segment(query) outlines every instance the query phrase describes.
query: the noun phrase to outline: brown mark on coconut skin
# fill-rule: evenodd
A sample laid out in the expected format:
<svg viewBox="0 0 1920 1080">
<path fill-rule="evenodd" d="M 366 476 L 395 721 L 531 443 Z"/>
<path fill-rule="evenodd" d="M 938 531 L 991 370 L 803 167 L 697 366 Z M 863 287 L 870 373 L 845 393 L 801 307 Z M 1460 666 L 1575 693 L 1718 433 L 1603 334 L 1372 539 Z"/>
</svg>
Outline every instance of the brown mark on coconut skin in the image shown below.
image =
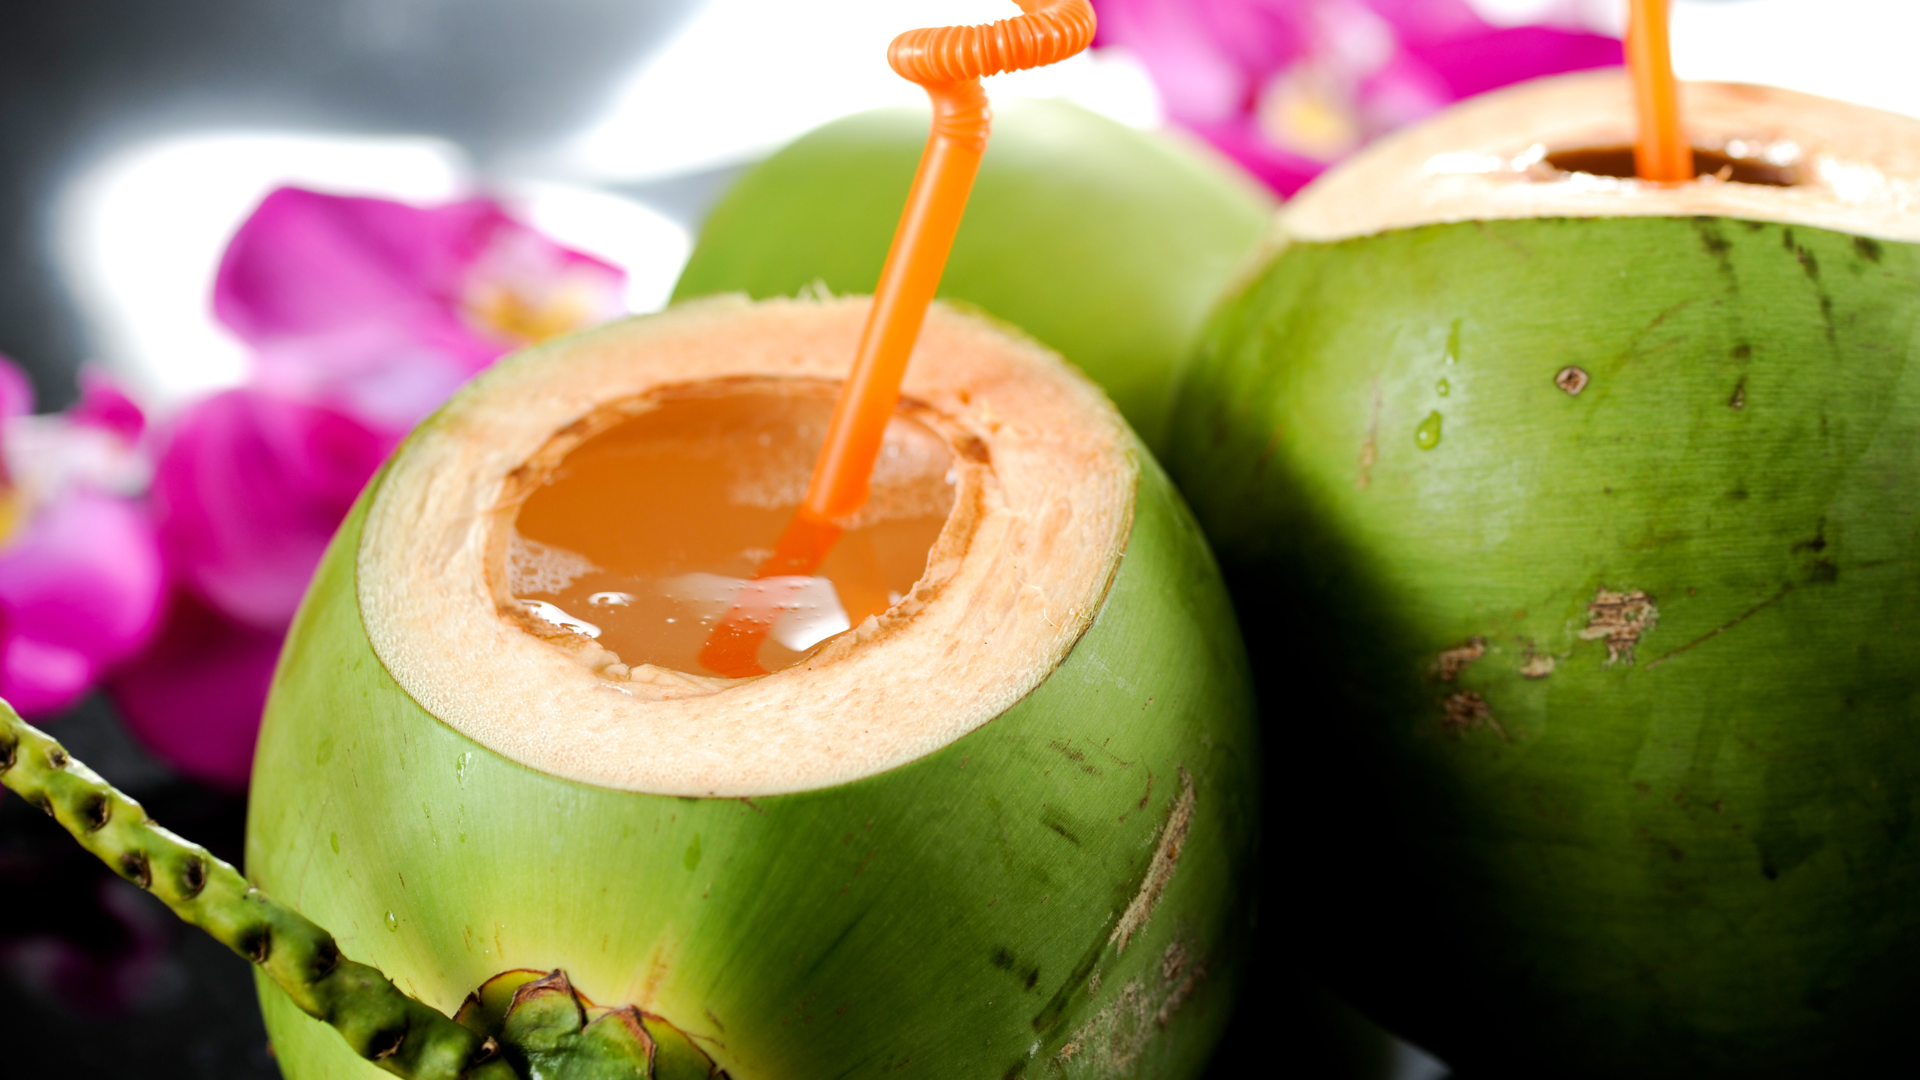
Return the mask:
<svg viewBox="0 0 1920 1080">
<path fill-rule="evenodd" d="M 1177 868 L 1179 857 L 1192 822 L 1196 799 L 1194 787 L 1189 774 L 1180 768 L 1181 789 L 1175 800 L 1142 884 L 1116 924 L 1109 938 L 1116 954 L 1123 953 L 1132 938 L 1144 928 Z"/>
<path fill-rule="evenodd" d="M 1371 404 L 1366 436 L 1359 455 L 1359 470 L 1356 482 L 1357 487 L 1364 490 L 1370 485 L 1371 480 L 1370 471 L 1377 458 L 1377 438 L 1382 401 L 1378 378 L 1371 382 Z"/>
<path fill-rule="evenodd" d="M 1504 741 L 1510 741 L 1503 727 L 1492 714 L 1490 706 L 1478 692 L 1461 692 L 1452 694 L 1445 700 L 1441 727 L 1450 735 L 1461 737 L 1475 728 L 1484 726 L 1489 728 Z"/>
<path fill-rule="evenodd" d="M 1588 605 L 1589 625 L 1578 635 L 1584 640 L 1605 640 L 1608 650 L 1606 666 L 1622 663 L 1633 664 L 1636 644 L 1657 625 L 1658 609 L 1654 599 L 1638 589 L 1617 592 L 1601 587 Z"/>
<path fill-rule="evenodd" d="M 1194 961 L 1187 943 L 1177 940 L 1170 945 L 1160 961 L 1157 980 L 1152 971 L 1125 983 L 1116 997 L 1076 1031 L 1053 1057 L 1053 1064 L 1063 1075 L 1102 1078 L 1129 1074 L 1161 1030 L 1165 1029 L 1207 974 L 1204 961 Z"/>
<path fill-rule="evenodd" d="M 1737 383 L 1727 404 L 1728 408 L 1737 411 L 1743 410 L 1745 404 L 1747 379 L 1743 375 Z"/>
<path fill-rule="evenodd" d="M 1476 636 L 1463 645 L 1439 652 L 1431 668 L 1431 674 L 1440 681 L 1450 683 L 1455 681 L 1463 669 L 1486 654 L 1486 644 L 1484 638 Z"/>
<path fill-rule="evenodd" d="M 1554 384 L 1570 396 L 1577 396 L 1586 388 L 1590 381 L 1588 373 L 1578 366 L 1568 366 L 1561 369 L 1554 377 Z"/>
<path fill-rule="evenodd" d="M 1649 662 L 1646 667 L 1651 669 L 1735 627 L 1777 603 L 1793 590 L 1793 586 L 1789 584 L 1781 587 L 1776 593 L 1739 615 L 1691 641 L 1672 650 Z"/>
<path fill-rule="evenodd" d="M 1820 270 L 1817 258 L 1811 250 L 1798 244 L 1790 227 L 1782 230 L 1783 247 L 1794 255 L 1815 291 L 1821 309 L 1826 336 L 1830 344 L 1836 343 L 1837 335 L 1833 312 L 1833 301 L 1820 278 Z"/>
<path fill-rule="evenodd" d="M 1534 642 L 1528 640 L 1525 644 L 1524 658 L 1518 672 L 1525 678 L 1535 680 L 1549 677 L 1555 669 L 1557 662 L 1555 657 L 1550 654 L 1537 652 Z"/>
<path fill-rule="evenodd" d="M 1708 217 L 1695 217 L 1691 223 L 1699 236 L 1703 250 L 1717 262 L 1720 273 L 1728 279 L 1729 286 L 1738 289 L 1731 257 L 1732 242 L 1727 239 L 1714 218 Z"/>
</svg>

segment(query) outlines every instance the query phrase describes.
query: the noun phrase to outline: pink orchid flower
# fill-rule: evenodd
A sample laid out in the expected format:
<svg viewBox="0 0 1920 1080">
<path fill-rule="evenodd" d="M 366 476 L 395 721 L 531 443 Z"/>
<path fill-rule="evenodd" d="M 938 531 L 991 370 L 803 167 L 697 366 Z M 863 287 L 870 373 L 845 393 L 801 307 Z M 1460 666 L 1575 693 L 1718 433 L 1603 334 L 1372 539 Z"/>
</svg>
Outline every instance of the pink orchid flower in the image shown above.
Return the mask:
<svg viewBox="0 0 1920 1080">
<path fill-rule="evenodd" d="M 31 416 L 32 392 L 23 374 L 9 360 L 0 362 L 0 583 L 0 696 L 30 718 L 57 713 L 76 703 L 110 668 L 136 653 L 153 634 L 165 580 L 154 529 L 135 497 L 146 487 L 149 468 L 139 443 L 145 420 L 133 403 L 107 380 L 89 371 L 83 378 L 81 404 L 64 416 Z"/>
<path fill-rule="evenodd" d="M 233 236 L 215 283 L 214 310 L 219 319 L 255 350 L 255 386 L 275 393 L 337 407 L 370 425 L 401 433 L 441 403 L 453 389 L 507 350 L 620 314 L 624 273 L 592 257 L 565 249 L 511 218 L 499 204 L 485 198 L 425 209 L 380 199 L 333 196 L 291 187 L 272 192 Z"/>
<path fill-rule="evenodd" d="M 1141 59 L 1160 90 L 1170 119 L 1207 139 L 1282 194 L 1291 194 L 1334 162 L 1382 134 L 1430 115 L 1456 100 L 1530 78 L 1623 63 L 1622 44 L 1610 37 L 1543 26 L 1495 28 L 1460 0 L 1093 0 L 1101 23 L 1097 44 L 1125 47 Z"/>
<path fill-rule="evenodd" d="M 236 234 L 223 259 L 215 289 L 215 313 L 256 353 L 252 384 L 193 404 L 168 426 L 154 478 L 154 508 L 175 587 L 156 646 L 117 673 L 110 687 L 129 724 L 147 744 L 187 774 L 222 787 L 247 783 L 255 731 L 282 637 L 328 542 L 368 479 L 409 428 L 439 405 L 459 384 L 509 350 L 619 314 L 625 275 L 616 268 L 558 245 L 511 218 L 499 204 L 483 198 L 431 209 L 284 187 L 269 195 Z"/>
</svg>

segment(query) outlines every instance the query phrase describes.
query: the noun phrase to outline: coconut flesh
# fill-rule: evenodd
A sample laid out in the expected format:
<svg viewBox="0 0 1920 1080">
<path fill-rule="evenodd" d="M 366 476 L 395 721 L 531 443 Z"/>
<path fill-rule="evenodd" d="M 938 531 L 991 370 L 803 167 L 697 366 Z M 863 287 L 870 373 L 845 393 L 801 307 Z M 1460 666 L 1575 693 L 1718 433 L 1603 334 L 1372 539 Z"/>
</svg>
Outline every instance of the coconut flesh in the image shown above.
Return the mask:
<svg viewBox="0 0 1920 1080">
<path fill-rule="evenodd" d="M 1305 820 L 1291 867 L 1317 884 L 1293 916 L 1324 929 L 1310 964 L 1364 1010 L 1466 1072 L 1489 1075 L 1794 1077 L 1864 1071 L 1905 1046 L 1906 1007 L 1920 991 L 1920 929 L 1911 900 L 1920 847 L 1904 828 L 1920 765 L 1913 729 L 1920 657 L 1910 632 L 1920 573 L 1910 551 L 1920 419 L 1913 332 L 1920 286 L 1920 121 L 1753 85 L 1683 84 L 1684 122 L 1714 175 L 1671 186 L 1578 169 L 1631 144 L 1635 117 L 1623 72 L 1550 79 L 1485 96 L 1374 145 L 1303 192 L 1278 215 L 1266 257 L 1222 307 L 1186 380 L 1168 463 L 1222 558 L 1254 655 L 1281 658 L 1261 670 L 1263 700 L 1316 714 L 1268 765 L 1278 798 L 1268 835 Z"/>
<path fill-rule="evenodd" d="M 1470 100 L 1430 122 L 1383 140 L 1328 174 L 1286 206 L 1277 220 L 1280 236 L 1322 243 L 1436 223 L 1556 217 L 1675 217 L 1706 215 L 1811 226 L 1889 240 L 1920 241 L 1920 120 L 1765 85 L 1681 83 L 1681 108 L 1693 146 L 1733 165 L 1763 169 L 1769 183 L 1741 183 L 1708 176 L 1687 184 L 1658 184 L 1555 167 L 1572 152 L 1631 148 L 1637 132 L 1631 87 L 1624 71 L 1608 70 L 1547 79 Z"/>
<path fill-rule="evenodd" d="M 698 304 L 648 334 L 571 343 L 565 385 L 531 363 L 504 373 L 423 428 L 389 472 L 369 513 L 359 572 L 361 608 L 376 654 L 413 698 L 461 733 L 517 762 L 560 776 L 617 789 L 679 795 L 753 796 L 814 789 L 873 775 L 951 743 L 1023 697 L 1061 661 L 1098 607 L 1128 535 L 1135 478 L 1125 428 L 1097 392 L 1041 350 L 935 309 L 902 388 L 908 410 L 949 443 L 955 504 L 913 592 L 890 610 L 834 640 L 799 667 L 753 680 L 706 678 L 644 664 L 628 665 L 584 636 L 537 632 L 510 590 L 508 550 L 514 514 L 572 448 L 646 405 L 659 392 L 708 382 L 829 379 L 844 370 L 866 314 L 863 301 L 774 304 L 749 321 L 744 301 L 725 299 Z"/>
</svg>

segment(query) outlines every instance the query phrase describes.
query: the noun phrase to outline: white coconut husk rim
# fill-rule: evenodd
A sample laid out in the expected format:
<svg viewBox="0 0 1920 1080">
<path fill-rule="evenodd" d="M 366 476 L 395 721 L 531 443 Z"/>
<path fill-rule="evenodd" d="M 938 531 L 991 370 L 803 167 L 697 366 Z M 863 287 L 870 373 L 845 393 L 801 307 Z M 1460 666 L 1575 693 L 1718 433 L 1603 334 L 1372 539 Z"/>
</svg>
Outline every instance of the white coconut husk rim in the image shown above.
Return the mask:
<svg viewBox="0 0 1920 1080">
<path fill-rule="evenodd" d="M 1712 215 L 1813 226 L 1885 240 L 1920 241 L 1920 119 L 1773 87 L 1705 82 L 1681 83 L 1682 118 L 1693 147 L 1792 171 L 1795 184 L 1775 186 L 1702 179 L 1678 185 L 1556 171 L 1545 163 L 1549 152 L 1631 145 L 1637 131 L 1630 84 L 1625 70 L 1615 69 L 1541 79 L 1469 100 L 1431 120 L 1381 140 L 1311 184 L 1279 213 L 1276 240 L 1327 242 L 1409 227 L 1462 221 L 1530 218 Z"/>
<path fill-rule="evenodd" d="M 870 307 L 866 298 L 762 302 L 723 296 L 532 349 L 488 372 L 415 433 L 378 481 L 357 556 L 357 590 L 362 619 L 375 653 L 407 694 L 455 730 L 512 760 L 549 774 L 618 789 L 691 796 L 747 796 L 817 789 L 870 776 L 943 747 L 1003 713 L 1049 675 L 1089 625 L 1111 583 L 1131 526 L 1137 466 L 1132 436 L 1099 390 L 1033 341 L 937 305 L 929 314 L 903 384 L 904 401 L 950 444 L 957 476 L 954 509 L 913 592 L 886 614 L 869 619 L 795 667 L 749 681 L 699 679 L 645 667 L 610 668 L 585 641 L 571 647 L 530 634 L 503 582 L 504 552 L 514 509 L 558 433 L 585 431 L 657 390 L 714 380 L 842 378 Z"/>
</svg>

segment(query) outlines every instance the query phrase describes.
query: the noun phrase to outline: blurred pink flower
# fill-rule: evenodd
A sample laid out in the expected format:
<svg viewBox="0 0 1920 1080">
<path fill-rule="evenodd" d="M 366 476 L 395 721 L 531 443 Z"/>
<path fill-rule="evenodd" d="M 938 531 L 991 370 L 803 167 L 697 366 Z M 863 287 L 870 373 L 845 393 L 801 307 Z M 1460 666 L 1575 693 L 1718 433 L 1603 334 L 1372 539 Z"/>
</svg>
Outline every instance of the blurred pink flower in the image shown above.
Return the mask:
<svg viewBox="0 0 1920 1080">
<path fill-rule="evenodd" d="M 0 358 L 0 611 L 0 695 L 27 716 L 41 716 L 69 708 L 113 665 L 129 657 L 149 640 L 156 622 L 165 580 L 154 529 L 135 498 L 146 485 L 148 468 L 138 442 L 145 420 L 129 399 L 102 376 L 85 374 L 81 404 L 65 416 L 32 416 L 32 389 L 12 362 Z"/>
<path fill-rule="evenodd" d="M 255 384 L 262 389 L 340 408 L 373 426 L 403 432 L 441 403 L 454 388 L 508 350 L 620 314 L 623 271 L 558 245 L 513 219 L 493 200 L 477 199 L 429 209 L 379 199 L 333 196 L 292 187 L 272 192 L 234 236 L 224 256 L 215 285 L 214 313 L 255 351 Z"/>
<path fill-rule="evenodd" d="M 287 398 L 258 389 L 244 388 L 222 393 L 192 405 L 176 419 L 155 473 L 153 500 L 164 552 L 177 581 L 218 611 L 249 627 L 277 631 L 287 626 L 328 541 L 362 488 L 397 441 L 396 435 L 374 429 L 337 409 Z"/>
<path fill-rule="evenodd" d="M 166 426 L 151 500 L 175 590 L 155 647 L 116 674 L 110 687 L 130 725 L 148 745 L 190 776 L 226 787 L 246 785 L 259 716 L 282 637 L 328 542 L 369 478 L 410 427 L 437 407 L 462 382 L 511 349 L 618 315 L 625 275 L 616 268 L 551 242 L 484 198 L 431 209 L 282 187 L 268 196 L 232 239 L 216 279 L 214 311 L 255 352 L 252 383 L 193 404 Z"/>
<path fill-rule="evenodd" d="M 107 685 L 128 727 L 150 749 L 183 774 L 206 784 L 237 791 L 247 787 L 261 713 L 285 630 L 250 627 L 214 611 L 184 588 L 175 588 L 169 598 L 161 626 L 150 648 L 114 671 Z"/>
<path fill-rule="evenodd" d="M 1497 28 L 1485 22 L 1462 0 L 1093 0 L 1101 23 L 1097 44 L 1123 47 L 1140 57 L 1162 94 L 1170 120 L 1201 135 L 1284 195 L 1290 194 L 1333 163 L 1377 136 L 1430 115 L 1456 100 L 1530 78 L 1623 63 L 1622 44 L 1611 37 L 1544 26 Z"/>
</svg>

